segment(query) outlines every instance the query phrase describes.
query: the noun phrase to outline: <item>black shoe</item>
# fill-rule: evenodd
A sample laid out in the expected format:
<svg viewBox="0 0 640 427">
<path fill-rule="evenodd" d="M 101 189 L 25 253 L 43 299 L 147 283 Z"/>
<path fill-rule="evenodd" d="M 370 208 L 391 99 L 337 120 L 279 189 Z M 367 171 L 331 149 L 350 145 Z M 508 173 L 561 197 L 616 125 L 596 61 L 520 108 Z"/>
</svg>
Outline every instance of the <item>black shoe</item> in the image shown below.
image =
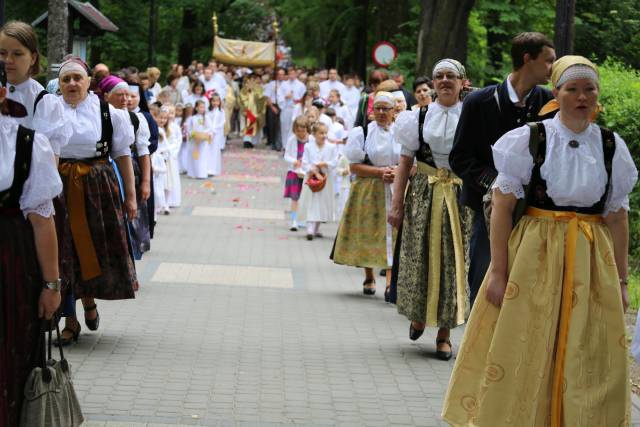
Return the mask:
<svg viewBox="0 0 640 427">
<path fill-rule="evenodd" d="M 255 148 L 252 146 L 254 145 L 247 141 L 244 141 L 243 146 L 245 148 L 250 148 L 248 149 Z"/>
<path fill-rule="evenodd" d="M 313 240 L 313 235 L 311 234 L 307 234 L 306 237 L 307 240 L 309 241 Z"/>
<path fill-rule="evenodd" d="M 299 231 L 298 230 L 298 227 L 296 226 L 292 226 L 290 229 L 290 231 L 295 232 Z"/>
<path fill-rule="evenodd" d="M 380 269 L 379 275 L 382 277 L 386 277 L 386 271 L 387 270 L 383 269 L 381 271 Z"/>
<path fill-rule="evenodd" d="M 60 338 L 53 341 L 53 345 L 66 347 L 73 343 L 78 341 L 79 333 L 80 335 L 81 327 L 78 323 L 78 329 L 74 330 L 68 327 L 66 327 L 61 331 Z M 63 335 L 66 332 L 71 332 L 72 336 L 68 338 L 64 338 Z"/>
<path fill-rule="evenodd" d="M 451 359 L 452 357 L 452 351 L 446 351 L 436 350 L 436 357 L 441 360 L 447 361 Z M 436 342 L 437 345 L 444 343 L 448 344 L 450 348 L 453 348 L 449 339 L 437 339 Z"/>
<path fill-rule="evenodd" d="M 375 280 L 371 279 L 368 279 L 363 282 L 363 294 L 366 295 L 375 295 L 376 291 L 375 284 Z M 373 287 L 369 286 L 368 288 L 367 285 L 374 285 Z"/>
<path fill-rule="evenodd" d="M 84 308 L 85 313 L 95 310 L 96 312 L 96 318 L 94 319 L 87 319 L 85 315 L 85 323 L 88 329 L 94 331 L 98 329 L 100 321 L 100 316 L 97 310 L 97 306 L 98 305 L 94 304 L 92 306 Z"/>
<path fill-rule="evenodd" d="M 390 287 L 385 288 L 384 297 L 385 302 L 389 303 L 390 301 Z"/>
<path fill-rule="evenodd" d="M 415 341 L 421 337 L 424 332 L 424 329 L 421 330 L 415 329 L 412 322 L 410 325 L 410 331 L 409 336 L 412 341 Z"/>
</svg>

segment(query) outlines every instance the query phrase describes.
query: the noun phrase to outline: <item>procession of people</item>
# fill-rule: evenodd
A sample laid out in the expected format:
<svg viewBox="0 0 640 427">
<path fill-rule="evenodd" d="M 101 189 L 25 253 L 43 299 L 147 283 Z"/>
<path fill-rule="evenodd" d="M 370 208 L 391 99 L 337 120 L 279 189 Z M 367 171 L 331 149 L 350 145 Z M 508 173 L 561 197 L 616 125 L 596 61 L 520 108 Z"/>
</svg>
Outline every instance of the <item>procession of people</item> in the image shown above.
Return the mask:
<svg viewBox="0 0 640 427">
<path fill-rule="evenodd" d="M 46 89 L 34 79 L 41 67 L 37 35 L 30 25 L 11 20 L 0 31 L 0 427 L 18 427 L 26 378 L 38 364 L 38 347 L 44 321 L 65 322 L 56 345 L 65 347 L 82 339 L 83 326 L 92 331 L 100 329 L 99 300 L 132 300 L 141 286 L 135 264 L 153 248 L 154 229 L 181 204 L 184 180 L 214 180 L 222 175 L 228 139 L 240 140 L 248 155 L 264 143 L 287 164 L 283 196 L 291 200 L 287 229 L 310 242 L 324 237 L 327 222 L 338 224 L 330 257 L 334 263 L 363 269 L 362 294 L 369 298 L 377 293 L 376 274 L 384 275 L 384 300 L 408 321 L 408 339 L 417 341 L 427 328 L 438 328 L 432 353 L 444 362 L 457 356 L 444 402 L 443 419 L 455 426 L 557 425 L 629 425 L 630 393 L 624 314 L 628 305 L 629 195 L 637 182 L 637 169 L 626 144 L 615 131 L 594 124 L 599 111 L 600 77 L 597 65 L 582 56 L 556 57 L 553 43 L 541 33 L 526 32 L 512 38 L 512 70 L 503 82 L 480 89 L 471 88 L 465 65 L 453 57 L 437 60 L 427 76 L 417 76 L 409 93 L 399 72 L 372 70 L 364 87 L 358 75 L 340 75 L 336 68 L 314 70 L 300 67 L 252 69 L 209 62 L 172 66 L 165 78 L 159 68 L 110 70 L 107 64 L 88 65 L 80 58 L 68 55 Z M 466 325 L 462 342 L 452 342 L 451 330 Z"/>
</svg>

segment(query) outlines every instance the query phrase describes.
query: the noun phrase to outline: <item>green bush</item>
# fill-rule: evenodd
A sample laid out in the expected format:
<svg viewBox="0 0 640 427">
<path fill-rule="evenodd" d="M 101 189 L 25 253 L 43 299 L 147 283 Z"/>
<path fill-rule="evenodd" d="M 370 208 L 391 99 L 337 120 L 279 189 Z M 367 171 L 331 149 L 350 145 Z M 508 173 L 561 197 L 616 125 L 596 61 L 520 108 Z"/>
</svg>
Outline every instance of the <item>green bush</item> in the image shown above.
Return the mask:
<svg viewBox="0 0 640 427">
<path fill-rule="evenodd" d="M 604 112 L 599 116 L 599 123 L 617 132 L 626 141 L 637 167 L 640 163 L 640 73 L 612 59 L 608 59 L 600 68 L 601 95 L 600 101 L 604 108 Z M 635 191 L 631 194 L 630 229 L 630 267 L 637 272 L 640 268 L 640 186 L 636 186 Z"/>
</svg>

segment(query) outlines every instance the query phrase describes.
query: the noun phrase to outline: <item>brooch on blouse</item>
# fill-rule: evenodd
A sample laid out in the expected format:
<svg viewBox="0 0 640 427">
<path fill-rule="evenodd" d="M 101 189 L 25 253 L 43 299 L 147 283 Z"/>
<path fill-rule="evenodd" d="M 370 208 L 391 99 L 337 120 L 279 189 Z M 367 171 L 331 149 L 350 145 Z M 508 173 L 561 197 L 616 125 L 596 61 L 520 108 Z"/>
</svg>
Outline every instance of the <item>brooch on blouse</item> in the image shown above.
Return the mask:
<svg viewBox="0 0 640 427">
<path fill-rule="evenodd" d="M 578 148 L 580 144 L 578 141 L 574 140 L 570 140 L 568 144 L 570 148 Z"/>
<path fill-rule="evenodd" d="M 9 92 L 12 93 L 14 93 L 16 89 L 15 86 L 10 86 L 9 88 Z"/>
</svg>

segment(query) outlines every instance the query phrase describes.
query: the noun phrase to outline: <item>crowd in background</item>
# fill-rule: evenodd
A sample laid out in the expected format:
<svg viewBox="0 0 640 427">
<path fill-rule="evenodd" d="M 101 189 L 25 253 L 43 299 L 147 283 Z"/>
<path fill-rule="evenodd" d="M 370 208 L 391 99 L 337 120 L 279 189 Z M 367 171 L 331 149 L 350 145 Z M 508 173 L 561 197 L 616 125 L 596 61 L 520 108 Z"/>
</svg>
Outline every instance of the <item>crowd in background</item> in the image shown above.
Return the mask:
<svg viewBox="0 0 640 427">
<path fill-rule="evenodd" d="M 471 92 L 465 66 L 453 58 L 437 60 L 429 77 L 416 78 L 411 91 L 404 87 L 403 75 L 374 69 L 365 84 L 356 76 L 339 76 L 337 70 L 255 69 L 222 66 L 213 61 L 172 66 L 165 78 L 155 66 L 143 71 L 130 67 L 113 72 L 103 63 L 90 68 L 79 57 L 67 56 L 46 91 L 33 77 L 40 71 L 37 35 L 28 24 L 12 21 L 0 28 L 0 328 L 0 427 L 17 425 L 27 377 L 45 356 L 37 351 L 45 330 L 39 319 L 65 318 L 65 327 L 55 343 L 61 347 L 78 341 L 81 327 L 75 307 L 80 299 L 85 327 L 96 331 L 101 323 L 96 300 L 131 300 L 140 286 L 135 264 L 150 247 L 157 219 L 181 204 L 181 173 L 198 180 L 222 174 L 222 158 L 229 134 L 235 133 L 249 150 L 264 142 L 287 162 L 284 196 L 291 199 L 291 232 L 305 224 L 307 241 L 322 238 L 321 224 L 340 221 L 330 257 L 336 263 L 364 269 L 363 295 L 376 294 L 375 271 L 385 276 L 385 296 L 409 322 L 409 339 L 418 340 L 427 327 L 437 327 L 435 356 L 443 361 L 453 358 L 450 330 L 469 321 L 444 402 L 443 418 L 454 425 L 504 425 L 521 424 L 582 425 L 587 413 L 594 425 L 628 425 L 630 416 L 628 362 L 623 314 L 628 305 L 627 272 L 629 194 L 637 181 L 637 169 L 624 141 L 616 133 L 596 125 L 600 78 L 597 65 L 578 55 L 556 59 L 553 43 L 541 33 L 521 33 L 512 40 L 512 71 L 501 83 Z"/>
</svg>

